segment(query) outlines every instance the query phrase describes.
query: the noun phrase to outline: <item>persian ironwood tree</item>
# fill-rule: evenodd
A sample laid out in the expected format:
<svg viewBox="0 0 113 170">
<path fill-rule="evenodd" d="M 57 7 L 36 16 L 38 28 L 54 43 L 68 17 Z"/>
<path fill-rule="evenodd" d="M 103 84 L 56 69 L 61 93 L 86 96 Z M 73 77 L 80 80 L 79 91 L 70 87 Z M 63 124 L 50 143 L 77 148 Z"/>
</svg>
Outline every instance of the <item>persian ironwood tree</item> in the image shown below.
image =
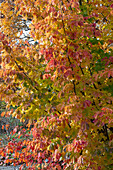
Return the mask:
<svg viewBox="0 0 113 170">
<path fill-rule="evenodd" d="M 0 88 L 0 97 L 7 103 L 7 107 L 16 106 L 17 108 L 12 115 L 22 120 L 28 119 L 35 122 L 30 134 L 26 133 L 27 136 L 22 143 L 21 133 L 25 135 L 25 129 L 21 132 L 16 129 L 12 132 L 18 136 L 18 141 L 13 140 L 4 148 L 0 150 L 3 157 L 9 154 L 13 154 L 14 158 L 7 157 L 5 162 L 24 163 L 28 166 L 34 165 L 34 169 L 37 167 L 41 169 L 88 169 L 100 169 L 104 170 L 113 168 L 112 155 L 113 133 L 113 77 L 113 51 L 111 47 L 113 42 L 113 4 L 111 0 L 96 1 L 94 0 L 32 0 L 10 0 L 2 3 L 0 8 L 3 16 L 1 19 L 0 45 L 1 57 L 1 74 L 2 82 Z M 29 32 L 28 40 L 21 38 L 23 26 L 23 21 L 28 21 L 30 17 L 30 21 L 27 25 Z M 29 43 L 29 37 L 38 42 L 37 44 Z M 6 154 L 4 156 L 4 150 Z"/>
</svg>

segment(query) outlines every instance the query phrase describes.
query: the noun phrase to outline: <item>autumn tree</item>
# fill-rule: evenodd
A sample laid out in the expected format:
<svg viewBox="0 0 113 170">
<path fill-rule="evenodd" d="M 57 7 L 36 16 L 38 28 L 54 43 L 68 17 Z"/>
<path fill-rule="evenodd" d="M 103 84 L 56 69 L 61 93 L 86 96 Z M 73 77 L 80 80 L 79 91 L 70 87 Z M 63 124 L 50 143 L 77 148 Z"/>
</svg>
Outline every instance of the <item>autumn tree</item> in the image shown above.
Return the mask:
<svg viewBox="0 0 113 170">
<path fill-rule="evenodd" d="M 113 42 L 113 5 L 111 0 L 107 1 L 79 0 L 31 0 L 16 0 L 12 1 L 10 0 L 2 3 L 0 8 L 3 16 L 1 19 L 0 47 L 1 53 L 1 72 L 2 82 L 0 88 L 1 91 L 0 96 L 7 104 L 7 108 L 11 106 L 18 107 L 12 115 L 23 121 L 27 118 L 29 121 L 28 126 L 30 126 L 30 122 L 34 120 L 34 127 L 27 135 L 24 141 L 11 141 L 6 147 L 1 149 L 1 153 L 4 157 L 3 150 L 4 149 L 8 155 L 14 153 L 14 159 L 7 158 L 5 162 L 24 163 L 28 166 L 34 166 L 34 170 L 38 165 L 40 169 L 85 169 L 105 170 L 113 168 L 112 158 L 113 130 L 113 64 L 113 51 L 111 47 Z M 21 38 L 23 26 L 23 21 L 25 22 L 31 20 L 26 26 L 29 30 L 29 35 L 25 39 Z M 18 134 L 20 139 L 21 135 L 25 134 L 25 129 Z M 31 37 L 37 44 L 28 42 Z M 17 127 L 13 133 L 18 132 Z"/>
</svg>

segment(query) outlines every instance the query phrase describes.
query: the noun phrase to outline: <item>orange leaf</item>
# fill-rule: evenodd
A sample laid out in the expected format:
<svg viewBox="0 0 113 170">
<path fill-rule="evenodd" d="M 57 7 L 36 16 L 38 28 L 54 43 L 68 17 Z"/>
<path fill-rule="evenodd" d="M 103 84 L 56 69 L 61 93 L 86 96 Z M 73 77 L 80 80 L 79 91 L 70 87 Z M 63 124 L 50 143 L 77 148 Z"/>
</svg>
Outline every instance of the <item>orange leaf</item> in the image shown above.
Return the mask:
<svg viewBox="0 0 113 170">
<path fill-rule="evenodd" d="M 4 129 L 4 125 L 2 125 L 2 129 Z"/>
<path fill-rule="evenodd" d="M 18 157 L 19 157 L 19 153 L 17 152 L 15 152 L 15 158 Z"/>
<path fill-rule="evenodd" d="M 5 112 L 2 112 L 1 115 L 2 118 L 5 114 Z"/>
<path fill-rule="evenodd" d="M 6 130 L 8 130 L 9 124 L 6 124 Z"/>
<path fill-rule="evenodd" d="M 110 14 L 113 15 L 113 10 L 112 11 L 111 9 Z"/>
</svg>

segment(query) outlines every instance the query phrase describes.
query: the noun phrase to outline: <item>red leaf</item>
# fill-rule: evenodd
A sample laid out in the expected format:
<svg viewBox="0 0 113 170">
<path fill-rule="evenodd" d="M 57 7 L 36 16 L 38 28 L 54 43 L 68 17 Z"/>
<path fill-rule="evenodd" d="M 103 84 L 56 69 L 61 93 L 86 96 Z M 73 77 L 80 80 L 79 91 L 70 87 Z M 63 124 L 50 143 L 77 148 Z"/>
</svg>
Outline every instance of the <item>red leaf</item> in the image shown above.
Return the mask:
<svg viewBox="0 0 113 170">
<path fill-rule="evenodd" d="M 24 34 L 23 33 L 23 30 L 21 30 L 20 35 Z"/>
</svg>

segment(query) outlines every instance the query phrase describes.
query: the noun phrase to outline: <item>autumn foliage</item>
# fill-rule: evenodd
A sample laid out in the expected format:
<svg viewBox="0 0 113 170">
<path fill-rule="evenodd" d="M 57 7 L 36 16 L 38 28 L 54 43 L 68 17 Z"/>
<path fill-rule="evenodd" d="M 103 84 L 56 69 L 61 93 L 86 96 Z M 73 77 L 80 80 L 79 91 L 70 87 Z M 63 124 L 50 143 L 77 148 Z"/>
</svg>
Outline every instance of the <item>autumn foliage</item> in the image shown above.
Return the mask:
<svg viewBox="0 0 113 170">
<path fill-rule="evenodd" d="M 13 137 L 5 147 L 0 149 L 1 158 L 6 164 L 10 163 L 21 164 L 25 163 L 27 167 L 36 169 L 57 170 L 69 170 L 88 170 L 92 169 L 97 170 L 105 170 L 113 168 L 112 156 L 113 146 L 113 56 L 113 51 L 112 47 L 113 41 L 113 2 L 110 0 L 97 1 L 91 0 L 11 0 L 2 2 L 0 8 L 1 12 L 0 33 L 0 59 L 1 67 L 0 74 L 1 78 L 0 89 L 0 98 L 6 102 L 9 109 L 11 105 L 16 108 L 13 112 L 9 111 L 7 115 L 11 114 L 22 121 L 29 120 L 27 127 L 29 128 L 22 129 L 16 126 L 12 133 Z"/>
</svg>

